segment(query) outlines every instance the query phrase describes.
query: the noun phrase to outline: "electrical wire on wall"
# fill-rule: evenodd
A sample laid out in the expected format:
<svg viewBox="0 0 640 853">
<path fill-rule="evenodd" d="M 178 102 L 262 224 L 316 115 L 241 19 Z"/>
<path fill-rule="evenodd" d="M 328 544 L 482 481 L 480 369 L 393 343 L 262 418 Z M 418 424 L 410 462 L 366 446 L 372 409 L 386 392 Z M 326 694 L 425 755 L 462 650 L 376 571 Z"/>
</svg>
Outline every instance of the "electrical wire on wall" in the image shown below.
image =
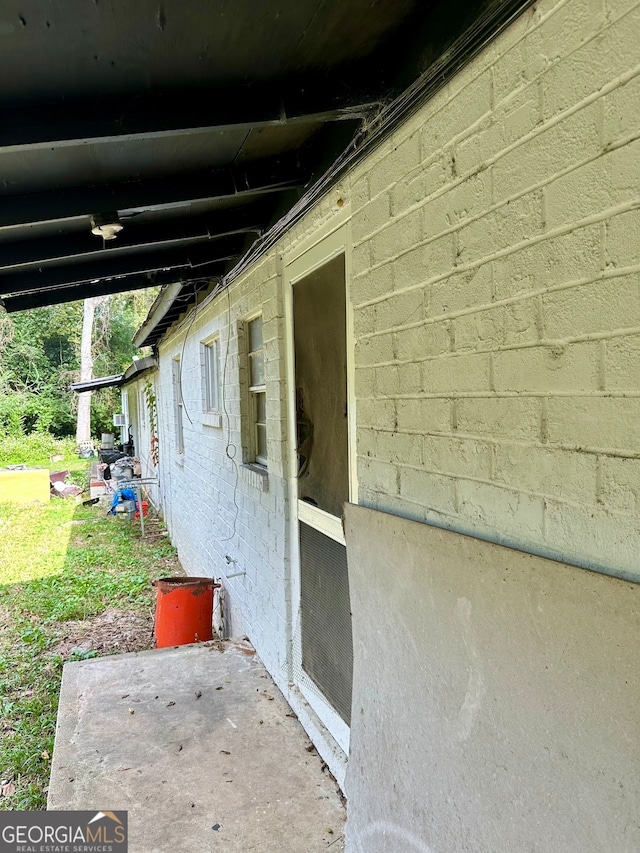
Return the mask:
<svg viewBox="0 0 640 853">
<path fill-rule="evenodd" d="M 189 325 L 185 333 L 180 357 L 178 377 L 180 398 L 183 409 L 191 425 L 193 425 L 193 421 L 190 416 L 182 390 L 182 375 L 186 343 L 198 313 L 197 296 L 197 283 L 194 282 L 194 311 Z"/>
<path fill-rule="evenodd" d="M 232 326 L 231 317 L 231 310 L 230 287 L 225 288 L 227 295 L 227 335 L 222 372 L 222 404 L 226 425 L 227 438 L 225 449 L 225 454 L 232 463 L 235 475 L 233 491 L 233 502 L 235 510 L 230 535 L 217 541 L 221 543 L 228 542 L 235 538 L 237 531 L 237 522 L 239 514 L 239 506 L 237 500 L 237 494 L 239 482 L 239 469 L 236 459 L 237 447 L 231 440 L 231 433 L 230 416 L 227 404 L 226 387 L 226 379 Z M 181 351 L 179 373 L 178 372 L 180 398 L 183 408 L 191 424 L 193 425 L 182 390 L 182 375 L 186 343 L 202 306 L 197 304 L 198 283 L 194 281 L 194 308 L 185 331 Z M 216 614 L 218 618 L 217 623 L 222 636 L 226 636 L 227 632 L 226 619 L 226 609 L 224 605 L 224 586 L 216 594 Z M 210 295 L 212 301 L 221 292 L 222 287 L 220 281 Z M 242 576 L 246 572 L 237 572 L 232 577 Z M 218 580 L 228 579 L 225 573 L 221 572 L 222 577 Z M 227 563 L 236 562 L 227 555 Z"/>
<path fill-rule="evenodd" d="M 225 454 L 232 464 L 234 469 L 235 478 L 233 490 L 234 517 L 231 525 L 231 534 L 227 537 L 217 540 L 221 543 L 231 541 L 237 534 L 237 521 L 239 513 L 239 506 L 237 502 L 237 494 L 239 482 L 239 468 L 236 460 L 237 452 L 237 447 L 231 440 L 230 416 L 227 405 L 226 388 L 226 379 L 231 333 L 231 310 L 230 287 L 226 285 L 227 303 L 227 335 L 222 374 L 222 400 L 223 412 L 226 423 L 227 440 L 225 448 Z M 193 426 L 193 421 L 190 416 L 182 390 L 182 374 L 186 344 L 202 305 L 197 305 L 197 282 L 194 282 L 194 308 L 184 335 L 179 366 L 179 390 L 181 403 L 189 421 Z M 223 287 L 219 282 L 207 300 L 207 303 L 219 295 Z"/>
<path fill-rule="evenodd" d="M 230 288 L 227 286 L 227 337 L 222 372 L 222 404 L 226 425 L 227 439 L 225 449 L 225 454 L 232 464 L 234 469 L 235 477 L 233 492 L 233 501 L 235 509 L 231 533 L 229 536 L 218 540 L 219 543 L 227 542 L 235 538 L 237 530 L 237 521 L 239 513 L 239 506 L 237 502 L 237 494 L 239 479 L 239 471 L 236 459 L 237 447 L 231 440 L 230 418 L 226 398 L 226 377 L 231 335 L 231 311 Z M 227 623 L 227 610 L 225 606 L 225 588 L 224 583 L 217 593 L 217 598 L 216 614 L 218 619 L 219 633 L 222 639 L 226 639 L 229 634 L 229 627 Z M 224 571 L 220 571 L 220 581 L 230 579 Z M 214 291 L 212 295 L 214 298 L 220 291 L 220 285 Z M 226 559 L 229 564 L 236 561 L 226 555 Z M 231 576 L 236 577 L 246 572 L 240 572 Z"/>
<path fill-rule="evenodd" d="M 227 431 L 227 442 L 225 450 L 226 455 L 231 461 L 235 470 L 235 478 L 233 494 L 233 501 L 235 509 L 231 535 L 218 541 L 223 542 L 229 541 L 235 537 L 237 530 L 237 521 L 239 513 L 239 507 L 237 501 L 237 494 L 239 479 L 239 468 L 236 460 L 237 450 L 236 445 L 231 442 L 230 418 L 227 406 L 226 391 L 226 374 L 231 334 L 231 310 L 230 287 L 226 286 L 227 302 L 227 337 L 223 364 L 222 385 L 222 402 L 224 415 L 226 419 Z"/>
</svg>

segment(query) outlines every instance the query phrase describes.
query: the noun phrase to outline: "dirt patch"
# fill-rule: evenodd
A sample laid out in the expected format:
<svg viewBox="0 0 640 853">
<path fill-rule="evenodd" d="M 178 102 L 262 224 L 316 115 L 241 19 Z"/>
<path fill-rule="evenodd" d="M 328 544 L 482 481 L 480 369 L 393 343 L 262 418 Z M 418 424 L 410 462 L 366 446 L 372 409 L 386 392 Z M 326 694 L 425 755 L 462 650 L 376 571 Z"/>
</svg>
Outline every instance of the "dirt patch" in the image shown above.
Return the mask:
<svg viewBox="0 0 640 853">
<path fill-rule="evenodd" d="M 55 626 L 61 637 L 60 642 L 51 649 L 51 653 L 61 655 L 65 660 L 95 652 L 100 656 L 110 654 L 145 650 L 153 647 L 153 617 L 151 612 L 143 614 L 133 611 L 109 608 L 97 616 L 89 619 L 65 622 Z"/>
</svg>

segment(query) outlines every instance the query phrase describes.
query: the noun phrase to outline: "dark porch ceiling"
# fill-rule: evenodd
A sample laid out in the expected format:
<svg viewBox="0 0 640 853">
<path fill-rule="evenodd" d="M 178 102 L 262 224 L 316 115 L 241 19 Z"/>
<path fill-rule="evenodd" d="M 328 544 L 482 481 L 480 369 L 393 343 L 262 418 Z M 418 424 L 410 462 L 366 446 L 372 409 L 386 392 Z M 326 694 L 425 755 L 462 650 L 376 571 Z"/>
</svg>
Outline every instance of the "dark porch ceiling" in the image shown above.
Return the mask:
<svg viewBox="0 0 640 853">
<path fill-rule="evenodd" d="M 515 4 L 493 0 L 259 0 L 9 0 L 0 7 L 0 294 L 8 312 L 113 292 L 179 282 L 190 298 L 226 273 L 346 147 L 364 123 L 430 66 L 449 44 L 491 7 Z M 124 228 L 115 240 L 105 241 L 91 234 L 91 216 L 117 214 Z"/>
</svg>

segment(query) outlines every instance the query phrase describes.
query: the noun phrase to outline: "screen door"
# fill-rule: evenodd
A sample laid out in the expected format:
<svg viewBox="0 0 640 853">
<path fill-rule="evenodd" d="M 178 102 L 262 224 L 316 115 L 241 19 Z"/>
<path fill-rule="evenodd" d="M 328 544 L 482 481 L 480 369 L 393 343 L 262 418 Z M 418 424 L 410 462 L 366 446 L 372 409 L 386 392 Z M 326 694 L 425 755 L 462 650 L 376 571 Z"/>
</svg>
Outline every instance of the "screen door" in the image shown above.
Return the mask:
<svg viewBox="0 0 640 853">
<path fill-rule="evenodd" d="M 346 725 L 350 725 L 353 654 L 346 548 L 341 524 L 342 506 L 350 498 L 348 397 L 347 388 L 347 343 L 345 258 L 340 254 L 295 281 L 292 286 L 292 306 L 295 392 L 295 488 L 297 505 L 300 609 L 299 614 L 299 656 L 303 682 L 309 682 Z"/>
</svg>

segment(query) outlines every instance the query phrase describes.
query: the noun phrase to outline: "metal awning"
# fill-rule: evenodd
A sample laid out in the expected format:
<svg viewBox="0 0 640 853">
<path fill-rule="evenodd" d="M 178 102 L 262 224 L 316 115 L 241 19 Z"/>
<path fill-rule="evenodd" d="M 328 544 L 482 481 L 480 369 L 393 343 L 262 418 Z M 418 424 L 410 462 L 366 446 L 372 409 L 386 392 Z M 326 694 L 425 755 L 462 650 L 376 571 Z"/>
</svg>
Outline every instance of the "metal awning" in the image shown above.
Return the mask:
<svg viewBox="0 0 640 853">
<path fill-rule="evenodd" d="M 104 388 L 121 386 L 134 379 L 143 373 L 158 366 L 156 360 L 152 355 L 144 358 L 135 359 L 130 366 L 126 369 L 124 373 L 98 378 L 83 382 L 74 383 L 70 385 L 71 390 L 80 393 L 99 390 Z"/>
<path fill-rule="evenodd" d="M 126 384 L 134 379 L 136 379 L 142 374 L 157 367 L 157 360 L 152 356 L 142 358 L 134 359 L 131 365 L 127 368 L 122 377 L 122 385 Z"/>
<path fill-rule="evenodd" d="M 69 388 L 77 393 L 82 393 L 99 390 L 104 388 L 115 387 L 121 385 L 123 378 L 123 374 L 118 374 L 109 376 L 97 378 L 84 382 L 72 383 Z"/>
</svg>

